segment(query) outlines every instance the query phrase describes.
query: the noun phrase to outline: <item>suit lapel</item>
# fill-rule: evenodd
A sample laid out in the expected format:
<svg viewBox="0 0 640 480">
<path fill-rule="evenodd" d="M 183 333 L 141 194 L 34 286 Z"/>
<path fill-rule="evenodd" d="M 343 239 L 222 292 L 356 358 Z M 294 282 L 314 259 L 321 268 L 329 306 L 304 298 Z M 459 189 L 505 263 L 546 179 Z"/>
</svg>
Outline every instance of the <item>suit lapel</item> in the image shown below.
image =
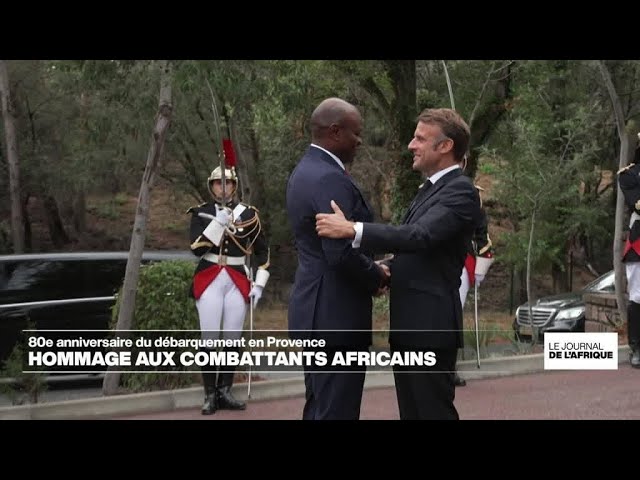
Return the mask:
<svg viewBox="0 0 640 480">
<path fill-rule="evenodd" d="M 352 176 L 348 175 L 348 177 L 354 187 L 358 192 L 367 210 L 369 215 L 372 215 L 372 210 L 364 195 L 363 194 L 358 185 L 352 177 Z"/>
<path fill-rule="evenodd" d="M 309 146 L 309 150 L 312 156 L 316 155 L 323 161 L 329 164 L 331 168 L 335 168 L 346 176 L 359 194 L 367 210 L 367 214 L 371 216 L 373 215 L 373 211 L 359 187 L 351 175 L 347 173 L 347 171 L 342 169 L 335 160 L 324 151 L 314 147 Z"/>
<path fill-rule="evenodd" d="M 463 172 L 459 168 L 453 170 L 445 175 L 436 182 L 424 195 L 421 199 L 419 199 L 414 208 L 410 209 L 407 214 L 403 223 L 409 223 L 423 204 L 450 181 L 458 176 Z"/>
</svg>

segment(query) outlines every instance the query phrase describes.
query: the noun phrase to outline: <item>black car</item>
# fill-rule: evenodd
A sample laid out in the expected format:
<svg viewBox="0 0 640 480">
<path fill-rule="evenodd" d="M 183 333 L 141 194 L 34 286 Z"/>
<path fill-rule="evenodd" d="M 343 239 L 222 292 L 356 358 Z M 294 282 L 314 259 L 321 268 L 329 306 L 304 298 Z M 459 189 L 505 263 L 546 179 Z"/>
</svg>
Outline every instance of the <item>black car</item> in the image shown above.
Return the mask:
<svg viewBox="0 0 640 480">
<path fill-rule="evenodd" d="M 0 368 L 11 353 L 16 343 L 21 337 L 21 331 L 30 325 L 37 329 L 66 329 L 81 330 L 108 329 L 116 293 L 124 279 L 128 252 L 88 252 L 84 253 L 56 253 L 13 255 L 0 256 Z M 142 263 L 168 260 L 197 260 L 189 251 L 148 251 L 143 254 Z"/>
<path fill-rule="evenodd" d="M 585 287 L 582 291 L 575 293 L 568 293 L 540 298 L 532 307 L 533 325 L 538 327 L 539 338 L 543 339 L 543 332 L 585 332 L 585 305 L 582 294 L 597 292 L 615 292 L 614 275 L 613 270 L 596 279 Z M 517 308 L 513 326 L 516 339 L 530 338 L 532 334 L 532 326 L 527 302 Z"/>
</svg>

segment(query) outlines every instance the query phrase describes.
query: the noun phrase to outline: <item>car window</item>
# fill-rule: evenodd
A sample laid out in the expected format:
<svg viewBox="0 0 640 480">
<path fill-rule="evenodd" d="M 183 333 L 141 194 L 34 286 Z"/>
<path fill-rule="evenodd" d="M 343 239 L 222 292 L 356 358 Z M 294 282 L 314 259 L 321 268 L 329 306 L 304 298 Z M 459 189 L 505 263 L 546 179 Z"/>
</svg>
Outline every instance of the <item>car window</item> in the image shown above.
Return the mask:
<svg viewBox="0 0 640 480">
<path fill-rule="evenodd" d="M 113 296 L 122 285 L 126 271 L 127 256 L 116 257 L 112 255 L 107 258 L 90 255 L 76 258 L 43 258 L 27 260 L 10 260 L 0 262 L 0 304 L 6 304 L 78 298 Z M 146 254 L 141 263 L 146 264 L 155 261 L 189 258 L 182 252 Z"/>
<path fill-rule="evenodd" d="M 125 259 L 91 260 L 84 261 L 84 267 L 87 271 L 87 280 L 85 293 L 87 297 L 113 296 L 122 285 L 125 274 L 127 260 Z"/>
<path fill-rule="evenodd" d="M 77 297 L 83 296 L 85 281 L 84 271 L 79 263 L 47 260 L 32 260 L 26 261 L 5 262 L 0 272 L 2 276 L 0 295 L 0 299 L 3 304 L 62 299 L 69 298 L 69 291 L 74 291 Z"/>
<path fill-rule="evenodd" d="M 584 288 L 584 292 L 615 292 L 615 278 L 614 273 L 615 272 L 611 271 L 595 280 Z"/>
</svg>

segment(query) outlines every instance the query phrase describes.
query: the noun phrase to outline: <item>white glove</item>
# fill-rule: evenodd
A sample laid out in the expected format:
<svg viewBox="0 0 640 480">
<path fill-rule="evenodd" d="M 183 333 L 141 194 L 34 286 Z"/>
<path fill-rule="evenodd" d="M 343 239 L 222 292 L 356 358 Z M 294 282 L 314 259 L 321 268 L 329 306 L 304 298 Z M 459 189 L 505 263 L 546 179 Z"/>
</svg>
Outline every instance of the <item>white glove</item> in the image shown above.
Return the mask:
<svg viewBox="0 0 640 480">
<path fill-rule="evenodd" d="M 225 227 L 232 223 L 232 212 L 227 208 L 223 208 L 219 210 L 218 210 L 216 214 L 216 220 Z"/>
<path fill-rule="evenodd" d="M 475 277 L 475 281 L 478 286 L 481 284 L 485 277 L 485 275 L 483 274 L 477 274 L 476 272 Z"/>
<path fill-rule="evenodd" d="M 260 299 L 262 295 L 263 289 L 263 287 L 259 285 L 254 285 L 251 290 L 248 296 L 253 298 L 253 306 L 256 307 L 258 302 Z"/>
</svg>

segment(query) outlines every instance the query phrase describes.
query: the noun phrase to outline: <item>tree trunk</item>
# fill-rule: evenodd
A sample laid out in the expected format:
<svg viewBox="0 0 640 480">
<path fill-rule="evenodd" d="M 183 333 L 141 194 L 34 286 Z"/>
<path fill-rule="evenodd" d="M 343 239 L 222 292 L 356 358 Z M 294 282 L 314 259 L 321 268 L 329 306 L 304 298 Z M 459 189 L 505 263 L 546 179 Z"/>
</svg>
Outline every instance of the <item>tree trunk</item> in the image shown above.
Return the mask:
<svg viewBox="0 0 640 480">
<path fill-rule="evenodd" d="M 561 267 L 554 262 L 551 267 L 552 278 L 553 284 L 553 289 L 554 293 L 560 293 L 569 291 L 569 281 L 567 271 L 563 271 Z"/>
<path fill-rule="evenodd" d="M 537 209 L 537 203 L 534 204 L 531 216 L 531 226 L 527 254 L 526 277 L 526 282 L 527 296 L 529 319 L 532 330 L 532 345 L 537 345 L 538 329 L 534 324 L 534 320 L 532 308 L 533 304 L 533 295 L 531 285 L 531 254 L 533 246 L 536 213 Z"/>
<path fill-rule="evenodd" d="M 478 113 L 474 111 L 468 120 L 471 133 L 469 147 L 469 156 L 466 168 L 467 175 L 471 178 L 475 178 L 477 170 L 480 151 L 480 147 L 485 144 L 495 129 L 499 126 L 499 122 L 502 117 L 507 111 L 507 107 L 512 96 L 511 87 L 511 73 L 512 66 L 506 67 L 507 72 L 501 79 L 496 82 L 495 92 L 490 103 Z"/>
<path fill-rule="evenodd" d="M 148 213 L 150 205 L 150 192 L 164 152 L 165 141 L 172 116 L 171 65 L 168 60 L 159 61 L 161 70 L 159 102 L 159 106 L 145 168 L 141 184 L 126 270 L 116 330 L 130 330 L 132 325 L 140 265 L 144 246 Z M 112 395 L 116 393 L 119 385 L 120 373 L 110 368 L 105 376 L 103 383 L 103 395 Z"/>
<path fill-rule="evenodd" d="M 76 232 L 80 234 L 86 231 L 86 199 L 84 191 L 80 190 L 82 191 L 77 192 L 73 201 L 72 213 L 73 225 Z"/>
<path fill-rule="evenodd" d="M 60 248 L 71 242 L 64 228 L 63 223 L 60 217 L 59 210 L 56 200 L 51 196 L 48 195 L 43 198 L 43 205 L 50 235 L 51 240 L 55 248 Z"/>
<path fill-rule="evenodd" d="M 11 212 L 11 225 L 13 248 L 14 253 L 20 253 L 24 252 L 23 220 L 22 209 L 20 198 L 20 184 L 19 163 L 15 111 L 12 104 L 7 65 L 5 60 L 0 60 L 0 102 L 2 105 L 2 113 L 6 140 L 7 160 L 9 175 L 9 181 Z"/>
<path fill-rule="evenodd" d="M 244 185 L 247 200 L 244 201 L 248 202 L 252 202 L 253 205 L 262 205 L 264 198 L 264 192 L 263 177 L 258 174 L 258 168 L 260 164 L 260 153 L 258 140 L 255 129 L 252 126 L 249 130 L 249 132 L 251 143 L 251 153 L 242 157 L 244 161 L 246 181 Z M 252 171 L 254 175 L 250 175 Z"/>
<path fill-rule="evenodd" d="M 22 203 L 23 209 L 22 208 L 23 218 L 23 227 L 25 247 L 25 251 L 29 252 L 32 251 L 32 232 L 30 219 L 29 214 L 28 206 L 31 195 L 27 193 Z"/>
<path fill-rule="evenodd" d="M 394 94 L 391 104 L 389 115 L 392 120 L 393 138 L 391 148 L 397 151 L 397 167 L 395 177 L 395 183 L 393 191 L 392 208 L 396 220 L 400 220 L 417 191 L 418 185 L 423 181 L 411 168 L 413 156 L 406 148 L 412 138 L 416 127 L 415 121 L 417 112 L 416 87 L 416 69 L 415 60 L 395 60 L 383 62 L 391 83 Z"/>
<path fill-rule="evenodd" d="M 627 304 L 625 296 L 625 292 L 626 278 L 624 266 L 622 262 L 623 232 L 624 198 L 619 185 L 617 185 L 615 220 L 613 250 L 613 257 L 616 299 L 621 320 L 626 326 L 627 322 Z M 609 70 L 603 61 L 598 61 L 598 65 L 611 100 L 618 133 L 620 141 L 619 168 L 623 168 L 628 165 L 633 155 L 635 142 L 635 138 L 631 138 L 625 126 L 625 119 L 621 102 L 614 85 Z"/>
</svg>

